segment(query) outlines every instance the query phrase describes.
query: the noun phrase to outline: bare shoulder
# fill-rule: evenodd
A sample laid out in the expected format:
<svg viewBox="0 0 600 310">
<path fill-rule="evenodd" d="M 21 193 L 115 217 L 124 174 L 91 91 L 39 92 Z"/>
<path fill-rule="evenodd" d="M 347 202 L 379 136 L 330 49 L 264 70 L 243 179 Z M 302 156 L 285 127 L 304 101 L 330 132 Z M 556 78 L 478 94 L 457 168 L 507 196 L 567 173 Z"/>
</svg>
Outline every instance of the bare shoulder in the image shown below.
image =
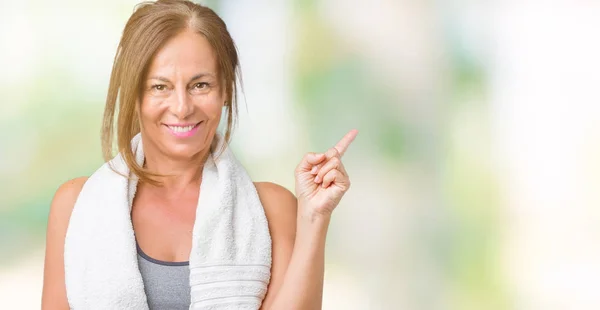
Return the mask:
<svg viewBox="0 0 600 310">
<path fill-rule="evenodd" d="M 269 229 L 275 244 L 283 242 L 288 243 L 294 241 L 296 230 L 297 204 L 297 198 L 291 191 L 280 185 L 270 182 L 255 182 L 255 186 L 264 209 L 267 218 Z"/>
<path fill-rule="evenodd" d="M 255 186 L 264 209 L 267 219 L 272 241 L 272 255 L 271 278 L 261 309 L 269 309 L 282 285 L 292 254 L 294 246 L 296 233 L 297 200 L 294 194 L 283 186 L 270 182 L 256 182 Z"/>
<path fill-rule="evenodd" d="M 68 209 L 72 209 L 76 200 L 84 185 L 88 178 L 89 177 L 79 177 L 70 180 L 62 184 L 57 190 L 55 194 L 52 202 L 51 209 L 61 209 L 59 210 Z"/>
<path fill-rule="evenodd" d="M 291 191 L 284 187 L 275 183 L 269 182 L 254 182 L 255 186 L 262 204 L 263 204 L 267 218 L 270 222 L 274 220 L 277 221 L 291 217 L 295 220 L 297 209 L 297 199 Z"/>
<path fill-rule="evenodd" d="M 84 185 L 88 178 L 86 177 L 79 177 L 70 180 L 62 184 L 57 190 L 51 203 L 48 222 L 49 226 L 54 226 L 48 228 L 56 228 L 56 226 L 60 226 L 61 230 L 67 224 L 76 201 Z"/>
<path fill-rule="evenodd" d="M 42 309 L 68 309 L 64 275 L 64 242 L 71 214 L 76 201 L 88 177 L 80 177 L 68 181 L 61 185 L 57 190 L 51 203 L 49 212 L 46 239 L 46 249 L 44 267 L 44 275 L 42 297 Z"/>
</svg>

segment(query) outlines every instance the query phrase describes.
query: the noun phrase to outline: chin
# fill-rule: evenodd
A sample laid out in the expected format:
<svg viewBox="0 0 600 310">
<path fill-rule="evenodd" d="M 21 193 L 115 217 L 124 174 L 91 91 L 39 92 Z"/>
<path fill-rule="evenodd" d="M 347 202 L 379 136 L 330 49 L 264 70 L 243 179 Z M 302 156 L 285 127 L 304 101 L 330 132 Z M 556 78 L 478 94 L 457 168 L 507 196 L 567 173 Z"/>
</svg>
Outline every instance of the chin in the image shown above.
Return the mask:
<svg viewBox="0 0 600 310">
<path fill-rule="evenodd" d="M 169 144 L 165 153 L 174 158 L 179 159 L 190 159 L 196 156 L 200 153 L 205 149 L 204 145 L 200 143 L 196 143 L 176 144 L 169 143 Z"/>
</svg>

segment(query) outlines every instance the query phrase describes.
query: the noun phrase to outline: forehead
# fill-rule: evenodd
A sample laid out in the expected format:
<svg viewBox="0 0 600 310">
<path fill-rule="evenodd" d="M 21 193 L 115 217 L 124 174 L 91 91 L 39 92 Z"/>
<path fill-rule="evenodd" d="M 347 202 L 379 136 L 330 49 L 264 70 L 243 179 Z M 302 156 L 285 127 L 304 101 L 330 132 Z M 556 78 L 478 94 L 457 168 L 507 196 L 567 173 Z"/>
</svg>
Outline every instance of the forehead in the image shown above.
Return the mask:
<svg viewBox="0 0 600 310">
<path fill-rule="evenodd" d="M 210 73 L 216 76 L 216 59 L 212 48 L 204 36 L 189 30 L 185 30 L 174 37 L 168 40 L 164 46 L 158 50 L 151 62 L 148 74 L 156 74 L 164 76 L 181 75 L 185 76 L 190 75 L 195 75 L 199 73 Z"/>
</svg>

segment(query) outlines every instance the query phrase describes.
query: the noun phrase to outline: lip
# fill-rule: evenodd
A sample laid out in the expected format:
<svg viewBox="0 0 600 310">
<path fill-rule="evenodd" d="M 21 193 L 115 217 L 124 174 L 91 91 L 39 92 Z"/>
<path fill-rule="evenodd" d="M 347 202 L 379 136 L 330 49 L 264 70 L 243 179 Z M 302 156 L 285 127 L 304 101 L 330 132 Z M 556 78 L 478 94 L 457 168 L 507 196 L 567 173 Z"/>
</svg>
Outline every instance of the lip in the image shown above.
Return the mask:
<svg viewBox="0 0 600 310">
<path fill-rule="evenodd" d="M 167 126 L 182 127 L 191 126 L 195 126 L 201 123 L 202 121 L 198 122 L 192 123 L 174 123 L 170 124 L 164 123 L 163 124 Z"/>
<path fill-rule="evenodd" d="M 174 136 L 178 138 L 187 138 L 192 136 L 197 132 L 199 128 L 204 122 L 205 121 L 202 121 L 198 123 L 173 124 L 163 124 L 169 132 L 170 133 Z M 190 131 L 184 132 L 177 132 L 172 130 L 169 126 L 178 127 L 194 126 Z"/>
</svg>

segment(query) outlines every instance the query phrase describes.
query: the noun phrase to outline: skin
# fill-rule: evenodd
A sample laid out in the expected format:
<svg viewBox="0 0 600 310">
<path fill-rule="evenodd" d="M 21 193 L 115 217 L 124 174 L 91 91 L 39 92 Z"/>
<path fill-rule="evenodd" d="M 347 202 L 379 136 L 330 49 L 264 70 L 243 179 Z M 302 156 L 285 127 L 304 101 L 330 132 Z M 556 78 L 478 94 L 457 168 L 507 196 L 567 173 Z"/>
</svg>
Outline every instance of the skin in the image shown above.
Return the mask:
<svg viewBox="0 0 600 310">
<path fill-rule="evenodd" d="M 161 178 L 162 186 L 140 183 L 133 203 L 132 220 L 137 240 L 144 252 L 157 259 L 168 261 L 187 261 L 191 250 L 191 235 L 202 176 L 202 168 L 219 123 L 225 96 L 216 74 L 217 70 L 215 57 L 209 43 L 200 35 L 187 30 L 167 42 L 152 61 L 140 100 L 140 113 L 147 169 L 172 176 Z M 353 129 L 335 146 L 321 154 L 307 153 L 295 169 L 296 195 L 279 185 L 269 182 L 254 182 L 265 211 L 273 243 L 271 280 L 261 309 L 320 309 L 322 299 L 325 239 L 332 212 L 350 186 L 349 178 L 340 159 L 358 132 Z M 69 181 L 59 187 L 51 204 L 48 224 L 42 302 L 42 309 L 68 309 L 64 276 L 64 240 L 70 216 L 77 197 L 87 178 L 81 177 Z M 173 136 L 167 124 L 199 124 L 198 131 L 191 137 L 183 139 Z"/>
</svg>

